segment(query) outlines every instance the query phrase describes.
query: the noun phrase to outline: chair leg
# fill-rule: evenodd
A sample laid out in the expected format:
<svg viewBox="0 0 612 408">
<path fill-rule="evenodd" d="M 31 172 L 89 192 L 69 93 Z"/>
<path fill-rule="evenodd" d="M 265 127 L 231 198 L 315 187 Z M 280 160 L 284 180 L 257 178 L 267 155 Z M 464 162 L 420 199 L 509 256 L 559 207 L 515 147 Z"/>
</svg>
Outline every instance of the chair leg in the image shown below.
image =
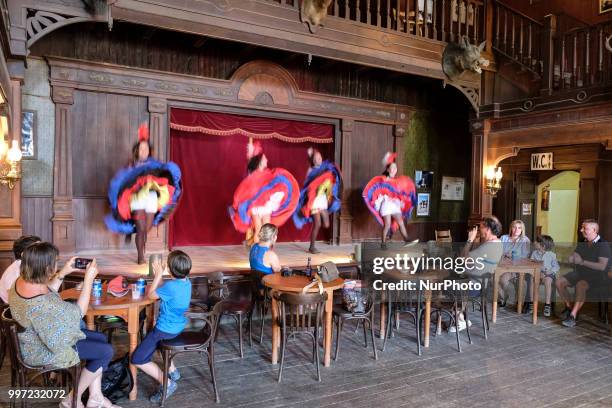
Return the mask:
<svg viewBox="0 0 612 408">
<path fill-rule="evenodd" d="M 238 323 L 239 341 L 239 345 L 240 357 L 242 358 L 244 357 L 243 352 L 243 315 L 241 312 L 238 316 Z"/>
<path fill-rule="evenodd" d="M 468 339 L 469 344 L 472 344 L 471 336 L 470 332 L 470 328 L 467 307 L 464 308 L 464 305 L 462 301 L 462 309 L 466 309 L 464 311 L 464 316 L 466 324 L 466 328 Z"/>
<path fill-rule="evenodd" d="M 488 324 L 486 314 L 486 302 L 485 304 L 483 299 L 483 302 L 481 306 L 481 316 L 483 328 L 483 333 L 485 340 L 487 340 L 487 336 Z"/>
<path fill-rule="evenodd" d="M 284 332 L 282 332 L 281 335 L 281 360 L 280 364 L 278 377 L 277 381 L 280 383 L 282 378 L 282 374 L 284 363 L 285 356 L 285 352 L 287 340 L 286 336 Z M 318 344 L 317 340 L 314 341 Z"/>
<path fill-rule="evenodd" d="M 364 319 L 362 326 L 363 326 L 364 342 L 364 347 L 368 348 L 367 347 L 368 344 L 367 339 L 367 331 L 365 321 Z M 359 322 L 363 321 L 361 319 L 357 321 Z"/>
<path fill-rule="evenodd" d="M 341 334 L 342 328 L 342 319 L 339 315 L 338 317 L 337 326 L 336 341 L 334 357 L 334 360 L 337 360 L 339 352 L 339 347 Z"/>
<path fill-rule="evenodd" d="M 80 369 L 80 364 L 76 364 L 71 370 L 72 382 L 73 391 L 72 398 L 72 407 L 77 407 L 78 399 L 78 386 L 80 378 L 81 368 Z"/>
<path fill-rule="evenodd" d="M 375 359 L 376 361 L 378 358 L 377 353 L 374 336 L 374 331 L 372 322 L 371 318 L 372 320 L 371 314 L 370 317 L 367 321 L 369 325 L 372 345 L 373 350 Z M 364 324 L 365 326 L 365 322 L 364 320 Z"/>
<path fill-rule="evenodd" d="M 316 366 L 317 378 L 318 382 L 321 382 L 320 369 L 319 345 L 319 343 L 318 339 L 319 337 L 318 331 L 318 327 L 315 331 L 315 337 L 313 340 L 315 344 L 315 352 Z"/>
<path fill-rule="evenodd" d="M 458 306 L 457 301 L 455 301 L 454 308 L 454 313 L 455 325 L 456 331 L 455 329 L 456 335 L 456 339 L 458 348 L 458 352 L 461 352 L 461 348 L 459 335 L 459 331 L 458 316 L 459 318 Z M 466 324 L 467 326 L 467 321 Z"/>
<path fill-rule="evenodd" d="M 167 391 L 168 376 L 171 358 L 170 360 L 170 350 L 164 350 L 162 354 L 163 360 L 162 394 L 160 405 L 163 407 L 166 399 Z"/>
<path fill-rule="evenodd" d="M 391 325 L 391 314 L 393 313 L 391 305 L 392 305 L 391 302 L 388 302 L 387 311 L 387 318 L 385 334 L 381 351 L 385 351 L 386 344 L 388 339 L 390 336 L 392 328 Z"/>
<path fill-rule="evenodd" d="M 253 311 L 252 309 L 248 316 L 249 335 L 249 346 L 251 349 L 253 345 L 252 340 L 252 318 L 254 309 Z"/>
<path fill-rule="evenodd" d="M 216 380 L 215 368 L 214 359 L 214 349 L 211 345 L 208 350 L 207 355 L 208 353 L 208 359 L 209 367 L 211 374 L 211 378 L 215 395 L 215 399 L 216 403 L 220 403 L 220 398 L 218 392 Z"/>
<path fill-rule="evenodd" d="M 265 320 L 267 310 L 265 302 L 264 301 L 261 305 L 261 314 L 260 321 L 261 319 L 260 326 L 260 339 L 259 341 L 261 345 L 263 342 L 263 336 Z"/>
</svg>

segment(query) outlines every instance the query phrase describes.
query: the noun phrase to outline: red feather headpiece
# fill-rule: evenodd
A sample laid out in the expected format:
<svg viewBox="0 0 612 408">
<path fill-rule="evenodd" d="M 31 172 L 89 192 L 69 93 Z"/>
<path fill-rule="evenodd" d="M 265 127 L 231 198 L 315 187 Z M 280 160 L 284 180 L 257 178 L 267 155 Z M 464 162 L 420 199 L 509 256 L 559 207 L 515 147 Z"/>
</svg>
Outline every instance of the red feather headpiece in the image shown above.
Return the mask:
<svg viewBox="0 0 612 408">
<path fill-rule="evenodd" d="M 384 157 L 382 162 L 384 167 L 388 166 L 392 163 L 394 163 L 396 159 L 397 153 L 387 152 Z"/>
<path fill-rule="evenodd" d="M 140 142 L 149 140 L 149 131 L 147 123 L 143 123 L 139 126 L 138 131 L 138 141 Z"/>
<path fill-rule="evenodd" d="M 251 137 L 248 144 L 247 145 L 247 159 L 251 160 L 250 159 L 262 153 L 264 151 L 260 142 L 254 142 L 254 144 Z"/>
</svg>

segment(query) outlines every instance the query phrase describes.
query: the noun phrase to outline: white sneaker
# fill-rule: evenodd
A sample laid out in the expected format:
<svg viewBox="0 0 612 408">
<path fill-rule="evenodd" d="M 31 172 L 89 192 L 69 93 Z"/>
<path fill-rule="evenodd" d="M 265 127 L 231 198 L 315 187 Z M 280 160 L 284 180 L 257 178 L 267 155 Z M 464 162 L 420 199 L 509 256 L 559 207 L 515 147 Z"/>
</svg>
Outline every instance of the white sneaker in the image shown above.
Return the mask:
<svg viewBox="0 0 612 408">
<path fill-rule="evenodd" d="M 466 328 L 466 322 L 463 320 L 459 320 L 458 325 L 458 330 L 461 331 L 465 330 Z M 449 333 L 455 333 L 457 330 L 457 326 L 451 326 L 449 329 Z M 472 325 L 471 321 L 469 319 L 467 322 L 467 326 L 471 327 Z"/>
</svg>

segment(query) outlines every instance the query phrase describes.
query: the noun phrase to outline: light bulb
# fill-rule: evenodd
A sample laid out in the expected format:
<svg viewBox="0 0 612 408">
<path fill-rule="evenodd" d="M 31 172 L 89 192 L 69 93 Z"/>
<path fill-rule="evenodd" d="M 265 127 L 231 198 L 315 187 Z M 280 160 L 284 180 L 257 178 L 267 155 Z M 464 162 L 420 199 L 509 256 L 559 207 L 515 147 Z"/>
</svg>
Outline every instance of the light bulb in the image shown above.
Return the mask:
<svg viewBox="0 0 612 408">
<path fill-rule="evenodd" d="M 17 140 L 13 140 L 12 143 L 12 147 L 9 149 L 7 157 L 9 161 L 14 162 L 19 162 L 22 158 L 22 153 Z"/>
<path fill-rule="evenodd" d="M 485 176 L 487 180 L 493 180 L 495 177 L 495 171 L 494 167 L 488 167 Z"/>
<path fill-rule="evenodd" d="M 499 181 L 502 179 L 503 175 L 501 168 L 502 167 L 498 167 L 496 172 L 495 174 L 495 178 L 498 182 Z"/>
</svg>

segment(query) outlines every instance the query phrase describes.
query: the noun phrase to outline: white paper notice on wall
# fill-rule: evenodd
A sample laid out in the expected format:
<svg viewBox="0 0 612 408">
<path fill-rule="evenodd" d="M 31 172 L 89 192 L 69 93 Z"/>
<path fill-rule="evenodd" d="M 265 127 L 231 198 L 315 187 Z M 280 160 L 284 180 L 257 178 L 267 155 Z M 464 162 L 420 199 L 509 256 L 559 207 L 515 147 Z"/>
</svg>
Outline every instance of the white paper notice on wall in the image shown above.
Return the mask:
<svg viewBox="0 0 612 408">
<path fill-rule="evenodd" d="M 531 170 L 553 170 L 553 152 L 548 152 L 546 153 L 535 153 L 531 155 Z"/>
</svg>

